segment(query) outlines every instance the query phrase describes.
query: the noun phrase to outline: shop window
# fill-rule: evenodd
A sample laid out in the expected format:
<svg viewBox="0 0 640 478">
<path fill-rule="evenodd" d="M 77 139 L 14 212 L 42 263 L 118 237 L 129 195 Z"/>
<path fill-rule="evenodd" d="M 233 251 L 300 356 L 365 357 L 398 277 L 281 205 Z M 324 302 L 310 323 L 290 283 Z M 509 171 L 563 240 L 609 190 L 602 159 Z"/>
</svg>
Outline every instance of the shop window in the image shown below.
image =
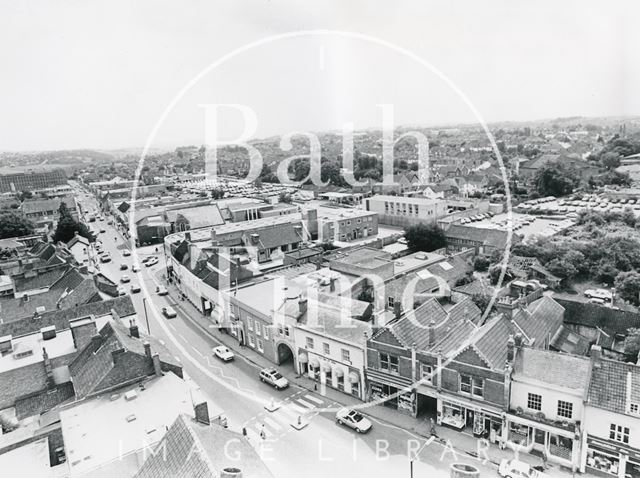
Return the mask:
<svg viewBox="0 0 640 478">
<path fill-rule="evenodd" d="M 327 343 L 323 343 L 323 352 L 325 355 L 329 355 L 330 353 L 330 345 Z"/>
<path fill-rule="evenodd" d="M 627 444 L 629 443 L 629 427 L 624 427 L 619 425 L 611 424 L 610 429 L 610 439 Z"/>
<path fill-rule="evenodd" d="M 399 373 L 399 360 L 397 356 L 392 356 L 387 354 L 381 353 L 380 356 L 380 369 L 388 371 L 392 373 Z"/>
<path fill-rule="evenodd" d="M 549 434 L 549 448 L 550 454 L 561 458 L 567 460 L 571 460 L 573 444 L 572 438 L 570 438 L 553 434 Z"/>
<path fill-rule="evenodd" d="M 314 339 L 310 337 L 307 337 L 306 340 L 306 345 L 307 349 L 313 349 L 314 347 Z"/>
<path fill-rule="evenodd" d="M 619 457 L 589 448 L 587 452 L 587 465 L 591 468 L 607 473 L 617 476 L 619 467 Z"/>
<path fill-rule="evenodd" d="M 559 417 L 561 417 L 571 419 L 572 417 L 572 413 L 573 405 L 571 402 L 567 402 L 562 400 L 558 400 L 558 406 L 557 413 Z"/>
<path fill-rule="evenodd" d="M 542 399 L 541 395 L 532 393 L 528 393 L 527 407 L 530 409 L 538 411 L 542 410 L 541 409 L 541 403 Z"/>
</svg>

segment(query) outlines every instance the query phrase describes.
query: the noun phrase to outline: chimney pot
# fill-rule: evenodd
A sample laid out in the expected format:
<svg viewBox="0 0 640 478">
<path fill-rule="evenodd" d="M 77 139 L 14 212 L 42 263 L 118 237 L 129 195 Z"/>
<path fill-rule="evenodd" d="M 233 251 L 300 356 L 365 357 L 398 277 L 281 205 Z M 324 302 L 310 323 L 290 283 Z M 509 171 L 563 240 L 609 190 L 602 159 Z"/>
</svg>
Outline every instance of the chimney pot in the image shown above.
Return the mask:
<svg viewBox="0 0 640 478">
<path fill-rule="evenodd" d="M 134 338 L 139 338 L 139 330 L 135 320 L 131 319 L 130 322 L 129 330 L 130 332 L 130 336 Z"/>
<path fill-rule="evenodd" d="M 146 340 L 143 344 L 145 352 L 145 355 L 150 358 L 152 358 L 151 351 L 151 346 L 149 342 L 147 341 Z"/>
<path fill-rule="evenodd" d="M 507 362 L 512 363 L 515 357 L 515 341 L 513 335 L 510 335 L 507 342 Z"/>
</svg>

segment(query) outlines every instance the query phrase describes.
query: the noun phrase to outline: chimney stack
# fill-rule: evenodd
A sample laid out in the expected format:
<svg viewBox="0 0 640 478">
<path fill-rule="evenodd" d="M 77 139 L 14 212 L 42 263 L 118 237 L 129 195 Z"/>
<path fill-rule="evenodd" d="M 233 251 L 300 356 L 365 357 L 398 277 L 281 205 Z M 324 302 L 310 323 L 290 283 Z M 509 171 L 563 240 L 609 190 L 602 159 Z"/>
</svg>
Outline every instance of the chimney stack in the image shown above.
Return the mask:
<svg viewBox="0 0 640 478">
<path fill-rule="evenodd" d="M 597 345 L 592 345 L 590 351 L 590 356 L 592 360 L 596 361 L 601 359 L 602 357 L 602 351 L 601 346 Z"/>
<path fill-rule="evenodd" d="M 146 356 L 151 359 L 152 358 L 151 351 L 151 347 L 149 342 L 147 341 L 146 340 L 143 344 Z"/>
<path fill-rule="evenodd" d="M 308 302 L 307 298 L 301 295 L 299 298 L 299 310 L 300 314 L 304 314 L 307 312 Z"/>
<path fill-rule="evenodd" d="M 130 336 L 134 338 L 140 338 L 139 334 L 139 330 L 137 325 L 134 319 L 131 319 L 130 322 L 129 328 Z"/>
<path fill-rule="evenodd" d="M 523 344 L 523 337 L 521 333 L 519 331 L 517 334 L 516 332 L 514 339 L 516 348 L 520 348 Z"/>
<path fill-rule="evenodd" d="M 53 377 L 51 361 L 46 351 L 46 348 L 43 347 L 42 352 L 43 350 L 43 359 L 45 371 L 46 375 L 47 385 L 49 389 L 53 389 L 55 386 L 54 378 Z"/>
<path fill-rule="evenodd" d="M 507 362 L 511 364 L 514 360 L 515 356 L 515 343 L 514 336 L 510 335 L 507 342 Z"/>
<path fill-rule="evenodd" d="M 402 311 L 401 304 L 399 301 L 395 301 L 393 307 L 394 313 L 394 317 L 397 319 L 399 319 L 402 314 Z"/>
<path fill-rule="evenodd" d="M 161 368 L 160 358 L 158 353 L 154 353 L 152 357 L 154 372 L 157 377 L 162 377 L 163 375 Z"/>
</svg>

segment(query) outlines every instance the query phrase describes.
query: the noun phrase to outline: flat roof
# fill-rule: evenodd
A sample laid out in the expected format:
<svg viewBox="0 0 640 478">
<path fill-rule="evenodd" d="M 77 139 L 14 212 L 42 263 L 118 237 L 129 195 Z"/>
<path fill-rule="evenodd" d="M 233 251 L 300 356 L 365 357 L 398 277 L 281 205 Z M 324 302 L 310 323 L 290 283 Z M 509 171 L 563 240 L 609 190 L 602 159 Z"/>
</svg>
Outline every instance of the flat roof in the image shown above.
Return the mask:
<svg viewBox="0 0 640 478">
<path fill-rule="evenodd" d="M 166 431 L 180 414 L 194 415 L 193 404 L 191 396 L 192 389 L 189 384 L 172 373 L 168 373 L 161 377 L 155 377 L 146 382 L 143 391 L 137 384 L 125 388 L 74 404 L 60 411 L 61 426 L 64 439 L 68 463 L 71 476 L 78 476 L 117 461 L 118 469 L 131 467 L 130 477 L 139 469 L 135 452 L 154 445 L 162 439 Z M 125 393 L 135 391 L 136 398 L 130 400 L 125 399 Z M 127 457 L 132 457 L 132 462 L 127 464 Z"/>
<path fill-rule="evenodd" d="M 259 279 L 254 283 L 245 287 L 240 288 L 234 294 L 235 299 L 244 304 L 270 317 L 271 317 L 271 312 L 281 305 L 287 299 L 293 299 L 298 297 L 303 289 L 291 281 L 287 280 L 283 277 L 276 277 L 268 276 L 262 280 Z"/>
<path fill-rule="evenodd" d="M 276 216 L 270 217 L 247 221 L 243 221 L 236 223 L 230 223 L 213 227 L 216 234 L 224 234 L 241 231 L 258 229 L 259 228 L 264 228 L 275 225 L 287 224 L 301 221 L 302 217 L 301 213 L 294 213 L 283 216 Z"/>
<path fill-rule="evenodd" d="M 427 267 L 433 264 L 444 260 L 445 256 L 439 254 L 422 252 L 416 252 L 399 258 L 394 261 L 394 275 Z"/>
<path fill-rule="evenodd" d="M 27 476 L 31 478 L 48 478 L 55 476 L 50 465 L 48 438 L 45 437 L 33 442 L 20 446 L 0 455 L 0 469 L 5 470 L 9 476 L 12 471 L 22 476 Z"/>
<path fill-rule="evenodd" d="M 377 212 L 354 208 L 334 207 L 323 207 L 321 206 L 317 208 L 318 214 L 318 219 L 344 220 L 348 219 L 365 217 L 377 215 Z"/>
</svg>

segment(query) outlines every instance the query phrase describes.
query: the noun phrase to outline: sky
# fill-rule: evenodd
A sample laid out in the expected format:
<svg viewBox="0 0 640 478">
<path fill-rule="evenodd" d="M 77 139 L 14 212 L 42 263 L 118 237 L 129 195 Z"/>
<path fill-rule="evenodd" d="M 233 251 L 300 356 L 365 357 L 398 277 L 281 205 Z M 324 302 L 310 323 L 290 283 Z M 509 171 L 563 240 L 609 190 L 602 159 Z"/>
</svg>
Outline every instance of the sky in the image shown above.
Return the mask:
<svg viewBox="0 0 640 478">
<path fill-rule="evenodd" d="M 582 1 L 374 1 L 248 0 L 244 1 L 194 0 L 58 0 L 0 1 L 0 150 L 107 149 L 149 146 L 162 148 L 210 141 L 214 130 L 222 139 L 233 140 L 251 123 L 248 111 L 255 113 L 255 127 L 246 131 L 253 138 L 305 131 L 339 130 L 347 122 L 357 129 L 383 126 L 382 104 L 393 106 L 393 125 L 417 124 L 421 125 L 530 120 L 568 116 L 640 115 L 640 63 L 637 52 L 640 45 L 640 33 L 633 21 L 640 17 L 640 2 Z M 243 105 L 218 108 L 217 116 L 212 113 L 214 104 Z"/>
</svg>

